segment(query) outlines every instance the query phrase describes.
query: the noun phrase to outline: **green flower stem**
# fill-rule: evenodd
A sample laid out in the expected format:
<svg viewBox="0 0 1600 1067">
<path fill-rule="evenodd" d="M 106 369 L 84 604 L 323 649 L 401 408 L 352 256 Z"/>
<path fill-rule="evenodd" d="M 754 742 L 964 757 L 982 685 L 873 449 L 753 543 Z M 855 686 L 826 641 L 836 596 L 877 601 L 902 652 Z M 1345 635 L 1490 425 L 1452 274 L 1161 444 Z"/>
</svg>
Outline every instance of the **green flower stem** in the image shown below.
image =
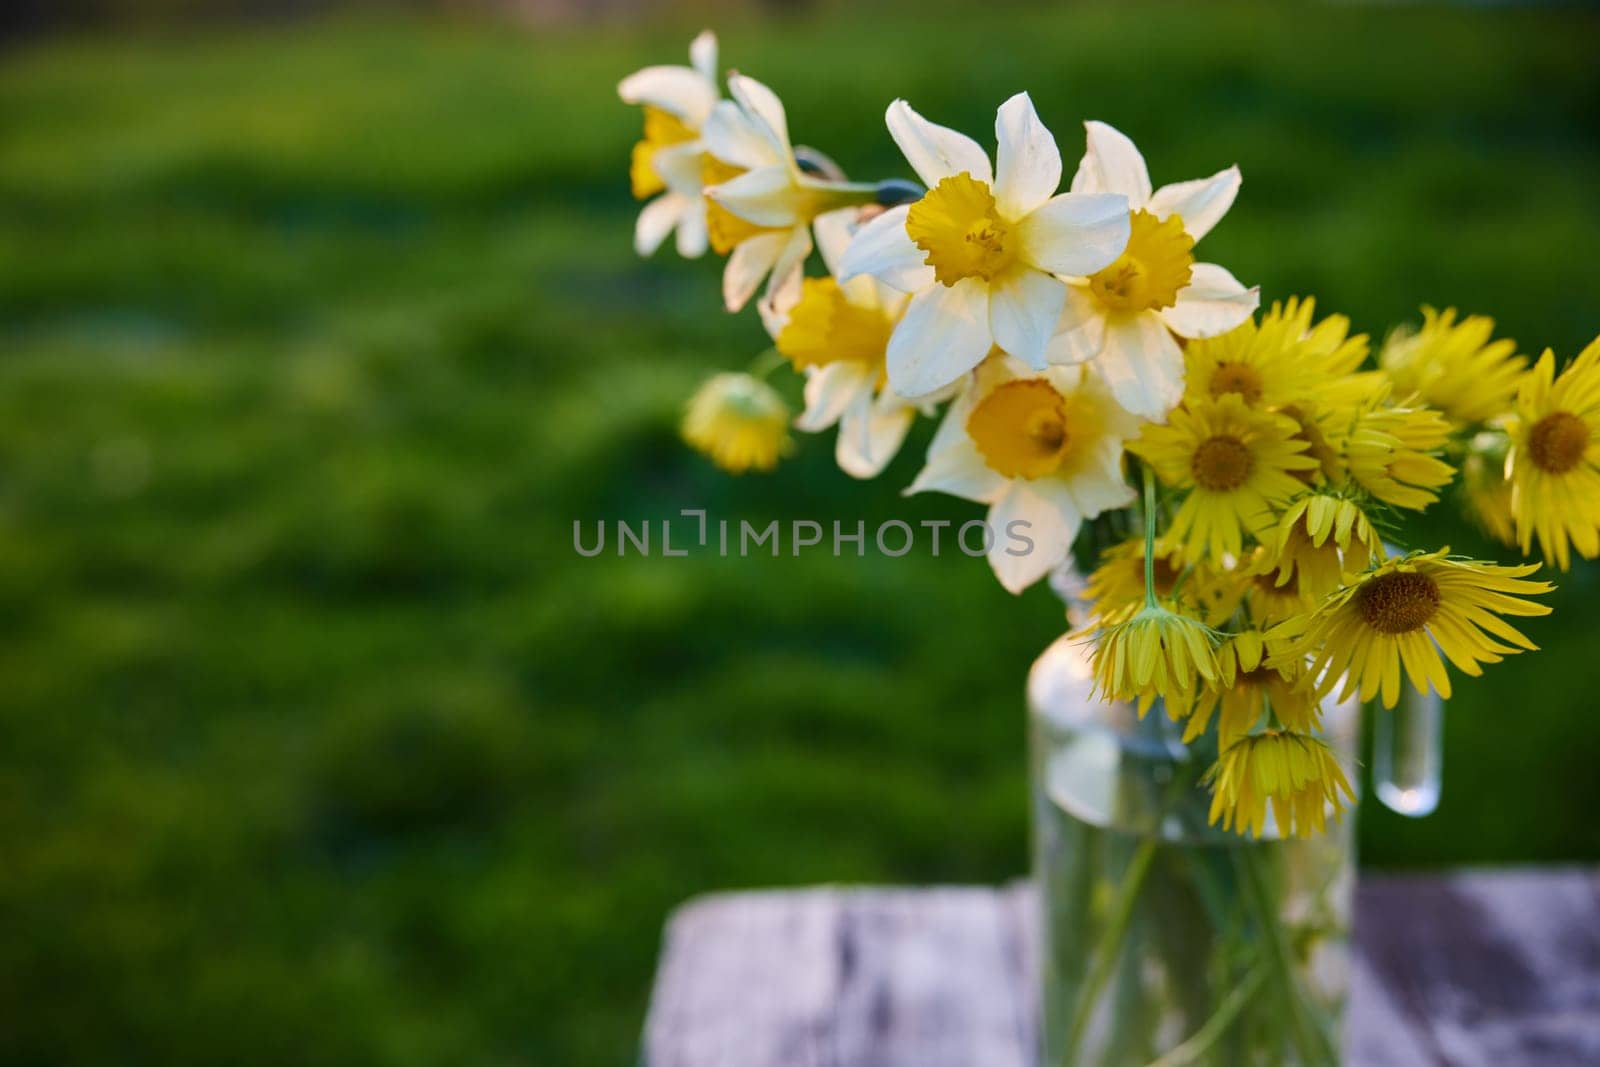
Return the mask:
<svg viewBox="0 0 1600 1067">
<path fill-rule="evenodd" d="M 1160 838 L 1152 835 L 1144 838 L 1132 857 L 1120 888 L 1111 919 L 1096 948 L 1093 968 L 1084 986 L 1066 1042 L 1065 1067 L 1072 1067 L 1077 1061 L 1077 1051 L 1083 1040 L 1104 986 L 1110 978 L 1119 959 L 1121 942 L 1126 934 L 1140 890 L 1154 858 Z"/>
<path fill-rule="evenodd" d="M 1144 512 L 1144 560 L 1145 604 L 1146 608 L 1156 608 L 1157 600 L 1154 590 L 1154 547 L 1156 532 L 1156 496 L 1154 472 L 1147 463 L 1142 466 L 1143 478 Z"/>
<path fill-rule="evenodd" d="M 1150 1063 L 1147 1067 L 1183 1067 L 1196 1062 L 1209 1051 L 1224 1034 L 1267 977 L 1268 969 L 1265 965 L 1257 965 L 1229 995 L 1214 1014 L 1192 1035 L 1180 1044 Z"/>
<path fill-rule="evenodd" d="M 1262 867 L 1264 853 L 1261 848 L 1247 846 L 1232 850 L 1246 905 L 1254 913 L 1265 947 L 1263 962 L 1271 966 L 1276 988 L 1281 992 L 1290 1020 L 1289 1032 L 1304 1067 L 1337 1067 L 1337 1057 L 1328 1035 L 1311 1015 L 1311 1010 L 1302 993 L 1280 918 L 1272 904 L 1272 895 Z"/>
<path fill-rule="evenodd" d="M 787 358 L 774 347 L 769 347 L 753 357 L 747 371 L 751 376 L 763 380 L 767 380 L 776 369 L 787 364 Z"/>
</svg>

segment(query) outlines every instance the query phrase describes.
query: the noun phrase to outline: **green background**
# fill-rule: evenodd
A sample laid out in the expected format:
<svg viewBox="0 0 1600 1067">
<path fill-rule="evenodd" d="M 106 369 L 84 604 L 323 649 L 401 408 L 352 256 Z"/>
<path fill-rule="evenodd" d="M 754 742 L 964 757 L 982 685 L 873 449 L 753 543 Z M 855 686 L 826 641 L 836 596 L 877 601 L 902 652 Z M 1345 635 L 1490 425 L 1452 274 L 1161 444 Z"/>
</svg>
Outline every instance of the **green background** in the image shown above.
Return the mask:
<svg viewBox="0 0 1600 1067">
<path fill-rule="evenodd" d="M 740 366 L 767 342 L 755 318 L 719 311 L 717 261 L 636 260 L 625 167 L 640 117 L 615 99 L 617 78 L 646 63 L 679 62 L 700 18 L 539 26 L 367 17 L 310 23 L 85 35 L 14 46 L 0 73 L 0 1060 L 22 1063 L 626 1064 L 633 1055 L 664 916 L 684 897 L 719 888 L 825 882 L 1000 882 L 1027 865 L 1022 677 L 1062 625 L 1059 605 L 1043 587 L 1013 600 L 977 560 L 918 552 L 905 559 L 576 557 L 572 520 L 660 519 L 699 505 L 728 520 L 968 518 L 981 509 L 946 497 L 903 500 L 927 427 L 879 483 L 854 483 L 833 468 L 831 440 L 812 438 L 773 476 L 722 477 L 674 436 L 681 402 L 707 371 Z M 1600 71 L 1592 56 L 1600 19 L 1579 11 L 1257 7 L 910 8 L 863 17 L 839 5 L 776 17 L 719 15 L 724 63 L 769 81 L 786 99 L 796 141 L 822 146 L 859 178 L 907 174 L 880 122 L 893 96 L 989 142 L 995 105 L 1025 87 L 1073 161 L 1084 117 L 1112 121 L 1143 146 L 1158 184 L 1242 165 L 1242 196 L 1201 250 L 1274 298 L 1308 292 L 1376 336 L 1429 301 L 1493 315 L 1526 350 L 1572 355 L 1600 329 Z M 1371 866 L 1600 860 L 1595 566 L 1579 565 L 1528 633 L 1545 648 L 1462 684 L 1450 710 L 1444 806 L 1421 823 L 1363 808 L 1361 844 Z M 1498 557 L 1445 502 L 1419 524 L 1414 542 Z"/>
</svg>

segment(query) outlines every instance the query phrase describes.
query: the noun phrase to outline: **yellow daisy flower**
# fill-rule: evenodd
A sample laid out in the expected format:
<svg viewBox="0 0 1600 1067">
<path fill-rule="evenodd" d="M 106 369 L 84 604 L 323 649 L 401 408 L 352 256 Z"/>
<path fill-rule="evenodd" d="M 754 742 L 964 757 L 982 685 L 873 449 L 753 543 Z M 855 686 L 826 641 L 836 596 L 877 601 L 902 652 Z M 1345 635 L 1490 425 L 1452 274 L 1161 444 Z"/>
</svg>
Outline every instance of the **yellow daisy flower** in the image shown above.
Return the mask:
<svg viewBox="0 0 1600 1067">
<path fill-rule="evenodd" d="M 769 471 L 793 449 L 789 431 L 790 410 L 781 396 L 767 383 L 748 374 L 726 373 L 712 376 L 698 389 L 689 402 L 681 429 L 684 440 L 727 472 L 738 474 L 751 470 Z"/>
<path fill-rule="evenodd" d="M 1314 469 L 1317 461 L 1304 454 L 1308 443 L 1295 439 L 1298 424 L 1283 416 L 1250 409 L 1238 395 L 1226 395 L 1219 401 L 1175 408 L 1168 426 L 1150 424 L 1127 448 L 1149 462 L 1167 484 L 1189 490 L 1168 531 L 1168 537 L 1181 545 L 1188 555 L 1220 562 L 1225 555 L 1240 555 L 1245 531 L 1260 537 L 1274 526 L 1275 509 L 1304 488 L 1293 472 Z"/>
<path fill-rule="evenodd" d="M 1219 677 L 1212 635 L 1199 620 L 1159 605 L 1123 612 L 1102 622 L 1095 631 L 1091 662 L 1097 692 L 1106 700 L 1139 700 L 1141 716 L 1155 697 L 1164 697 L 1180 715 L 1186 712 L 1199 678 L 1209 682 Z"/>
<path fill-rule="evenodd" d="M 1348 438 L 1342 442 L 1343 457 L 1350 476 L 1377 499 L 1396 506 L 1422 510 L 1438 499 L 1435 490 L 1449 483 L 1456 469 L 1431 454 L 1446 444 L 1452 428 L 1439 412 L 1424 408 L 1372 406 L 1358 415 Z"/>
<path fill-rule="evenodd" d="M 1468 514 L 1487 535 L 1508 546 L 1516 547 L 1518 543 L 1512 507 L 1512 482 L 1505 477 L 1505 458 L 1509 444 L 1504 434 L 1497 432 L 1484 432 L 1475 436 L 1462 466 L 1462 495 Z"/>
<path fill-rule="evenodd" d="M 1261 836 L 1266 827 L 1267 807 L 1270 801 L 1278 830 L 1285 835 L 1307 837 L 1325 830 L 1327 811 L 1331 807 L 1336 818 L 1342 815 L 1347 801 L 1356 797 L 1336 757 L 1326 743 L 1308 734 L 1270 730 L 1240 739 L 1224 750 L 1205 778 L 1214 792 L 1209 818 L 1213 825 L 1220 820 L 1225 828 Z"/>
<path fill-rule="evenodd" d="M 1547 349 L 1534 369 L 1522 381 L 1509 431 L 1512 441 L 1505 468 L 1511 484 L 1511 507 L 1522 552 L 1527 553 L 1536 534 L 1545 559 L 1566 571 L 1570 564 L 1569 543 L 1584 559 L 1600 556 L 1600 338 L 1596 338 L 1558 378 L 1554 374 L 1554 355 Z"/>
<path fill-rule="evenodd" d="M 1302 594 L 1319 600 L 1343 584 L 1344 575 L 1363 571 L 1375 556 L 1382 556 L 1381 541 L 1367 516 L 1355 502 L 1328 492 L 1313 492 L 1293 502 L 1280 518 L 1275 532 L 1267 543 L 1276 556 L 1276 586 L 1286 586 L 1292 581 Z"/>
<path fill-rule="evenodd" d="M 1527 361 L 1516 353 L 1516 343 L 1508 339 L 1493 341 L 1494 319 L 1471 315 L 1458 322 L 1455 308 L 1440 311 L 1424 306 L 1424 324 L 1419 331 L 1398 330 L 1385 341 L 1378 363 L 1391 376 L 1397 397 L 1419 396 L 1424 404 L 1441 410 L 1450 419 L 1459 423 L 1484 422 L 1504 412 L 1509 405 Z"/>
<path fill-rule="evenodd" d="M 1230 636 L 1217 650 L 1220 678 L 1215 684 L 1204 687 L 1198 695 L 1183 738 L 1186 744 L 1203 735 L 1219 705 L 1222 711 L 1218 721 L 1218 748 L 1225 749 L 1254 729 L 1270 707 L 1278 722 L 1296 731 L 1309 732 L 1321 725 L 1317 695 L 1302 683 L 1304 656 L 1283 655 L 1291 641 L 1257 629 L 1249 629 Z"/>
<path fill-rule="evenodd" d="M 1504 655 L 1537 648 L 1528 638 L 1496 615 L 1535 616 L 1549 614 L 1550 607 L 1520 598 L 1550 592 L 1550 583 L 1523 580 L 1539 567 L 1538 563 L 1512 567 L 1483 562 L 1449 559 L 1445 550 L 1386 561 L 1327 599 L 1308 620 L 1298 649 L 1312 656 L 1310 671 L 1330 691 L 1343 678 L 1341 701 L 1357 690 L 1363 702 L 1380 693 L 1385 707 L 1393 707 L 1398 701 L 1402 666 L 1418 692 L 1434 691 L 1448 699 L 1452 687 L 1440 652 L 1467 675 L 1480 676 L 1482 663 L 1500 662 Z"/>
<path fill-rule="evenodd" d="M 1292 298 L 1285 303 L 1275 303 L 1258 324 L 1252 319 L 1220 337 L 1193 340 L 1185 347 L 1186 398 L 1191 404 L 1237 394 L 1248 406 L 1274 408 L 1314 394 L 1328 377 L 1350 373 L 1365 360 L 1369 346 L 1365 335 L 1348 336 L 1349 321 L 1342 316 L 1329 316 L 1313 327 L 1315 300 Z"/>
</svg>

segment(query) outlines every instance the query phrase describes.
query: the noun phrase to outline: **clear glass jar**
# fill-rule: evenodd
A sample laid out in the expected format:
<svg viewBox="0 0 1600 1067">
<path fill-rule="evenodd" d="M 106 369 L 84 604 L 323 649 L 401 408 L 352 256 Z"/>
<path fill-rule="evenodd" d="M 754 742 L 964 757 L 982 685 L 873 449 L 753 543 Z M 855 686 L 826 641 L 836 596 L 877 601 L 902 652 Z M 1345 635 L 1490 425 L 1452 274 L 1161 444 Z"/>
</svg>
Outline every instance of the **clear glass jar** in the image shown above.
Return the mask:
<svg viewBox="0 0 1600 1067">
<path fill-rule="evenodd" d="M 1040 656 L 1029 676 L 1035 865 L 1041 908 L 1042 1063 L 1048 1067 L 1162 1067 L 1182 1063 L 1231 1067 L 1336 1064 L 1348 985 L 1355 860 L 1352 810 L 1319 837 L 1280 840 L 1271 824 L 1262 838 L 1246 838 L 1208 825 L 1209 793 L 1198 781 L 1216 753 L 1180 744 L 1182 724 L 1170 722 L 1159 703 L 1141 720 L 1130 705 L 1095 702 L 1085 646 L 1065 637 Z M 1354 768 L 1360 705 L 1353 702 L 1324 708 L 1325 734 L 1348 768 Z"/>
</svg>

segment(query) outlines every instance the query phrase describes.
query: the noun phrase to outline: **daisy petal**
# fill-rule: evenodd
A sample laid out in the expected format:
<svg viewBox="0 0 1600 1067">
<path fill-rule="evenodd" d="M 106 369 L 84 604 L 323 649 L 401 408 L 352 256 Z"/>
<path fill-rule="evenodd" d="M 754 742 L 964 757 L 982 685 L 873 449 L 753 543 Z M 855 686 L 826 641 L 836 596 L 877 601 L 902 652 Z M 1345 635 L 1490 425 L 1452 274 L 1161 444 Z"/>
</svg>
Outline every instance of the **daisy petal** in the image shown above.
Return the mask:
<svg viewBox="0 0 1600 1067">
<path fill-rule="evenodd" d="M 1081 519 L 1070 497 L 1059 483 L 1021 479 L 1010 482 L 1006 492 L 990 507 L 988 520 L 993 540 L 988 556 L 992 568 L 1003 586 L 1012 593 L 1019 593 L 1046 575 L 1065 559 L 1081 524 Z"/>
<path fill-rule="evenodd" d="M 1085 123 L 1087 145 L 1086 152 L 1074 177 L 1070 191 L 1088 193 L 1118 193 L 1127 197 L 1130 211 L 1144 207 L 1151 197 L 1151 185 L 1146 163 L 1131 139 L 1106 123 L 1091 120 Z"/>
<path fill-rule="evenodd" d="M 1166 414 L 1182 397 L 1184 385 L 1183 353 L 1159 316 L 1148 311 L 1121 317 L 1107 323 L 1103 350 L 1094 365 L 1108 385 L 1118 403 L 1128 411 L 1155 421 L 1165 421 Z"/>
<path fill-rule="evenodd" d="M 890 134 L 923 183 L 930 188 L 945 178 L 964 172 L 976 180 L 992 185 L 993 179 L 990 162 L 986 153 L 974 140 L 951 129 L 929 122 L 902 100 L 895 100 L 886 111 L 886 123 Z"/>
<path fill-rule="evenodd" d="M 1246 288 L 1225 269 L 1214 264 L 1198 263 L 1193 266 L 1190 284 L 1177 294 L 1175 306 L 1160 311 L 1161 318 L 1174 333 L 1189 339 L 1215 337 L 1228 332 L 1242 324 L 1259 307 L 1259 287 Z"/>
<path fill-rule="evenodd" d="M 715 87 L 692 68 L 680 66 L 652 66 L 640 70 L 623 79 L 618 86 L 619 96 L 625 103 L 657 107 L 678 117 L 692 128 L 697 128 L 707 120 L 717 99 Z"/>
<path fill-rule="evenodd" d="M 989 288 L 980 278 L 967 278 L 950 287 L 937 284 L 915 296 L 891 336 L 886 353 L 887 371 L 892 389 L 906 398 L 920 397 L 950 384 L 981 362 L 994 342 L 989 324 Z"/>
<path fill-rule="evenodd" d="M 926 262 L 926 253 L 914 244 L 906 231 L 906 220 L 910 205 L 901 205 L 879 215 L 857 231 L 841 261 L 839 279 L 844 282 L 857 275 L 871 274 L 893 288 L 909 293 L 922 291 L 935 283 L 935 272 Z"/>
<path fill-rule="evenodd" d="M 770 272 L 785 248 L 789 236 L 787 232 L 761 233 L 744 241 L 734 248 L 728 258 L 723 277 L 723 294 L 726 308 L 731 312 L 739 311 L 755 292 L 764 277 Z"/>
<path fill-rule="evenodd" d="M 998 277 L 991 284 L 989 314 L 990 327 L 996 344 L 1010 355 L 1020 360 L 1034 370 L 1042 370 L 1047 366 L 1046 351 L 1060 319 L 1066 296 L 1067 285 L 1051 275 L 1028 269 L 1013 269 Z"/>
<path fill-rule="evenodd" d="M 1076 276 L 1090 275 L 1112 263 L 1125 250 L 1130 234 L 1128 200 L 1120 194 L 1096 194 L 1066 193 L 1050 199 L 1019 223 L 1020 257 L 1028 264 L 1048 272 Z"/>
<path fill-rule="evenodd" d="M 1161 220 L 1175 213 L 1182 219 L 1185 231 L 1196 243 L 1209 232 L 1231 207 L 1241 184 L 1241 175 L 1236 165 L 1208 178 L 1170 184 L 1156 191 L 1149 200 L 1148 209 Z"/>
<path fill-rule="evenodd" d="M 674 193 L 667 193 L 649 202 L 641 211 L 637 221 L 635 235 L 635 247 L 638 255 L 647 257 L 653 254 L 678 222 L 681 215 L 685 213 L 686 201 Z"/>
<path fill-rule="evenodd" d="M 733 102 L 724 100 L 717 103 L 702 127 L 700 137 L 710 154 L 722 161 L 749 170 L 761 167 L 783 164 L 785 160 L 757 124 Z"/>
<path fill-rule="evenodd" d="M 1056 192 L 1062 178 L 1062 161 L 1055 139 L 1039 118 L 1028 94 L 1024 92 L 1014 95 L 1000 107 L 996 117 L 997 155 L 996 179 L 993 190 L 999 212 L 1004 218 L 1021 218 L 1039 207 Z"/>
</svg>

